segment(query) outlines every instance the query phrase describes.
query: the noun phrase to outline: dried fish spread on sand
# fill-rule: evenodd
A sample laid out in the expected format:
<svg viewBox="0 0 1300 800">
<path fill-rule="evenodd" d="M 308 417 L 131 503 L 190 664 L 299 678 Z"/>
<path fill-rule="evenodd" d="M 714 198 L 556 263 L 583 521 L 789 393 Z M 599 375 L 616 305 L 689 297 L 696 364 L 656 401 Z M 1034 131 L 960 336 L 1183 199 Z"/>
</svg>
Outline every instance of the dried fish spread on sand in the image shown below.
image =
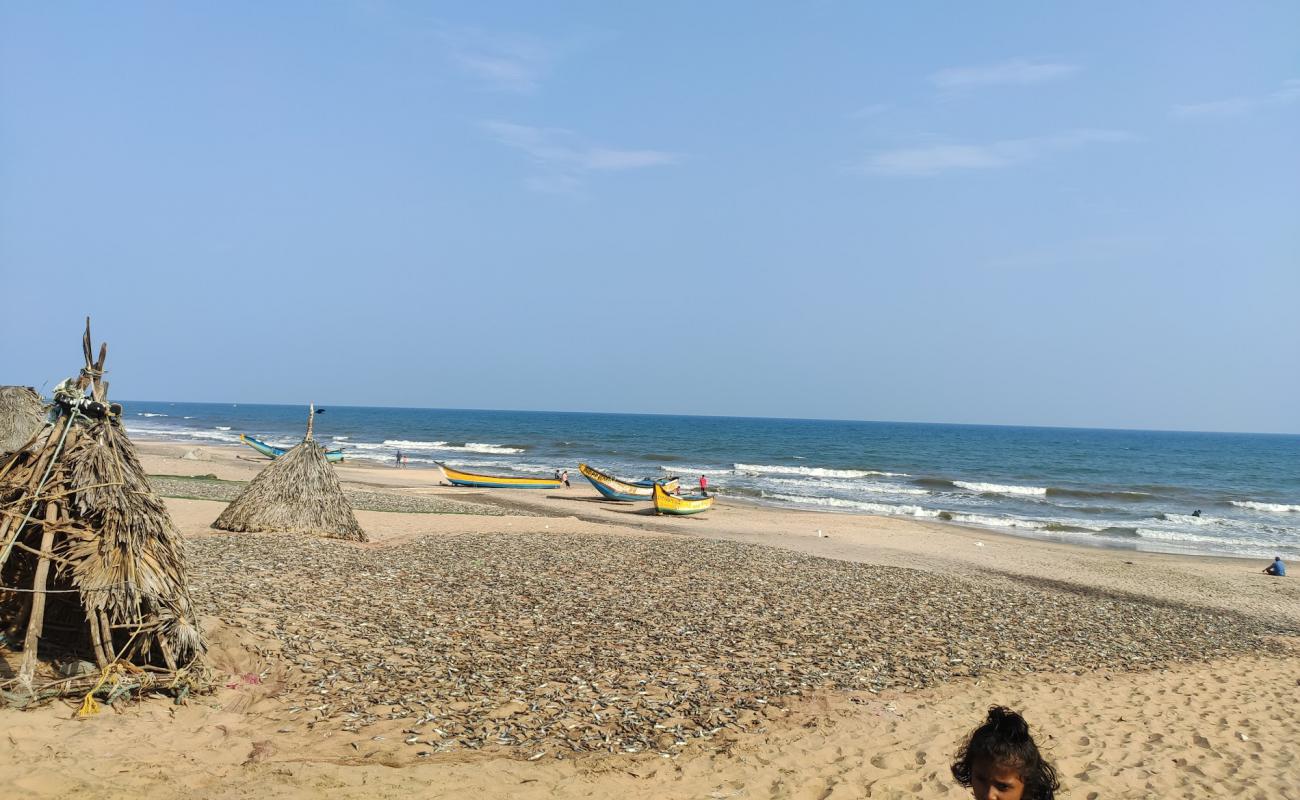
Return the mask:
<svg viewBox="0 0 1300 800">
<path fill-rule="evenodd" d="M 820 558 L 759 546 L 655 536 L 490 533 L 426 537 L 398 548 L 369 549 L 299 536 L 198 537 L 191 542 L 192 569 L 201 601 L 229 622 L 278 640 L 292 675 L 281 712 L 318 730 L 359 730 L 385 719 L 409 720 L 410 744 L 437 749 L 517 747 L 521 757 L 537 752 L 670 750 L 697 739 L 759 729 L 772 709 L 817 687 L 869 691 L 920 686 L 990 671 L 1050 671 L 1148 667 L 1164 662 L 1225 656 L 1264 645 L 1262 624 L 1221 613 L 1157 605 L 1113 596 L 1024 587 L 996 578 L 978 581 Z"/>
</svg>

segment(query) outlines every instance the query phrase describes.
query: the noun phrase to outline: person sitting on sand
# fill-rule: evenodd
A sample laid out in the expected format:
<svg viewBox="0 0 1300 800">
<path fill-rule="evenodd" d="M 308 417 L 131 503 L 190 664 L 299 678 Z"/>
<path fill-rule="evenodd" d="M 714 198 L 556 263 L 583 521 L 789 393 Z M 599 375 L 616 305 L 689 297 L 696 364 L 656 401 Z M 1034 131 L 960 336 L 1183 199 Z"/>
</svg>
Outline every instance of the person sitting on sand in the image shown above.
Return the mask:
<svg viewBox="0 0 1300 800">
<path fill-rule="evenodd" d="M 961 785 L 971 789 L 975 800 L 1054 800 L 1059 784 L 1055 768 L 1041 755 L 1022 716 L 1004 707 L 990 707 L 985 721 L 969 735 L 961 746 L 951 767 L 952 776 Z"/>
<path fill-rule="evenodd" d="M 1286 569 L 1284 564 L 1279 556 L 1275 556 L 1275 561 L 1262 571 L 1266 574 L 1279 577 L 1286 577 Z"/>
</svg>

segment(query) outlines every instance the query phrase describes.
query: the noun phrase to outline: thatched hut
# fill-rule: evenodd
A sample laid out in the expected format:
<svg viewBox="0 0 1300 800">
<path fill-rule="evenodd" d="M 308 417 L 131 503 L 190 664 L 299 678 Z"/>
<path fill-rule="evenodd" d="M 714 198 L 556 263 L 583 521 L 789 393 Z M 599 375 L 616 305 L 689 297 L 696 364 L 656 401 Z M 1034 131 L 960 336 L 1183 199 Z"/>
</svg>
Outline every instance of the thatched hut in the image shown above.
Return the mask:
<svg viewBox="0 0 1300 800">
<path fill-rule="evenodd" d="M 44 426 L 47 407 L 35 390 L 29 387 L 13 386 L 0 386 L 0 457 L 36 444 L 35 438 Z"/>
<path fill-rule="evenodd" d="M 112 697 L 150 689 L 186 693 L 205 684 L 204 645 L 188 589 L 186 567 L 180 537 L 161 499 L 153 492 L 120 419 L 121 407 L 107 402 L 108 384 L 103 380 L 106 344 L 93 361 L 88 320 L 82 347 L 86 362 L 78 378 L 66 380 L 54 390 L 54 422 L 38 445 L 0 458 L 0 666 L 10 661 L 9 652 L 22 651 L 21 668 L 0 672 L 0 701 L 22 706 L 52 697 L 84 694 L 83 711 L 93 711 L 95 692 Z"/>
<path fill-rule="evenodd" d="M 321 445 L 315 441 L 312 434 L 315 412 L 314 406 L 310 409 L 306 435 L 302 442 L 264 468 L 227 507 L 211 526 L 217 529 L 238 532 L 295 532 L 356 541 L 367 541 L 367 536 L 359 524 Z"/>
</svg>

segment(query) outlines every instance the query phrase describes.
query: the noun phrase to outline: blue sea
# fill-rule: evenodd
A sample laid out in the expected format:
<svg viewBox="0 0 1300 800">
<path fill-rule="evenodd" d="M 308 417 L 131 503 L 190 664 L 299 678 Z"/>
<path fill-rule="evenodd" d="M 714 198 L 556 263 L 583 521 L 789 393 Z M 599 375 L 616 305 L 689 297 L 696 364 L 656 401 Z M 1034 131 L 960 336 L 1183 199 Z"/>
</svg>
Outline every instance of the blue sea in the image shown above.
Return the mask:
<svg viewBox="0 0 1300 800">
<path fill-rule="evenodd" d="M 1168 552 L 1300 557 L 1300 436 L 684 416 L 327 406 L 315 423 L 317 440 L 345 450 L 347 458 L 391 465 L 400 449 L 414 466 L 442 462 L 472 470 L 545 476 L 563 467 L 575 475 L 580 461 L 626 478 L 678 475 L 693 483 L 703 473 L 718 493 L 756 503 L 833 512 L 886 515 L 958 523 L 1036 538 Z M 237 443 L 242 432 L 285 447 L 302 440 L 307 408 L 294 406 L 137 401 L 124 403 L 127 429 L 134 437 L 205 443 Z"/>
</svg>

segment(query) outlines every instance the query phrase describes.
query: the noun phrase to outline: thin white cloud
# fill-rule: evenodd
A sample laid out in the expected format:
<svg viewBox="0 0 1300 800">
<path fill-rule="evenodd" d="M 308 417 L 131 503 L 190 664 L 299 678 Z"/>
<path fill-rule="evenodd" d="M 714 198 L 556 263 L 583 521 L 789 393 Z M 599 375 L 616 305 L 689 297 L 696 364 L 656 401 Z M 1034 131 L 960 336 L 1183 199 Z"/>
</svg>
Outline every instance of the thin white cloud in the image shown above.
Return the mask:
<svg viewBox="0 0 1300 800">
<path fill-rule="evenodd" d="M 548 75 L 557 56 L 556 48 L 532 36 L 483 31 L 476 29 L 449 29 L 440 30 L 439 36 L 452 63 L 463 72 L 491 89 L 510 92 L 529 93 L 537 89 L 543 79 Z"/>
<path fill-rule="evenodd" d="M 1277 90 L 1264 95 L 1236 97 L 1199 103 L 1176 105 L 1173 110 L 1174 115 L 1183 118 L 1204 118 L 1242 116 L 1270 108 L 1290 105 L 1300 100 L 1300 79 L 1290 79 L 1283 82 Z"/>
<path fill-rule="evenodd" d="M 613 172 L 671 165 L 681 161 L 681 155 L 665 151 L 644 149 L 621 149 L 587 144 L 571 131 L 536 127 L 493 121 L 483 122 L 483 127 L 492 138 L 502 144 L 527 154 L 543 174 L 529 179 L 528 184 L 531 188 L 546 191 L 567 191 L 576 187 L 583 175 L 600 172 Z"/>
<path fill-rule="evenodd" d="M 927 177 L 960 170 L 983 170 L 1009 167 L 1035 160 L 1051 153 L 1075 149 L 1091 144 L 1132 141 L 1135 137 L 1124 131 L 1096 129 L 1079 129 L 1051 136 L 1003 140 L 985 144 L 937 144 L 893 149 L 879 152 L 869 157 L 860 169 L 871 174 L 892 176 Z"/>
<path fill-rule="evenodd" d="M 1003 85 L 1029 85 L 1045 83 L 1067 77 L 1079 71 L 1079 65 L 1055 62 L 1035 61 L 1018 58 L 996 64 L 947 68 L 930 75 L 930 82 L 940 89 L 961 89 L 975 87 Z"/>
</svg>

